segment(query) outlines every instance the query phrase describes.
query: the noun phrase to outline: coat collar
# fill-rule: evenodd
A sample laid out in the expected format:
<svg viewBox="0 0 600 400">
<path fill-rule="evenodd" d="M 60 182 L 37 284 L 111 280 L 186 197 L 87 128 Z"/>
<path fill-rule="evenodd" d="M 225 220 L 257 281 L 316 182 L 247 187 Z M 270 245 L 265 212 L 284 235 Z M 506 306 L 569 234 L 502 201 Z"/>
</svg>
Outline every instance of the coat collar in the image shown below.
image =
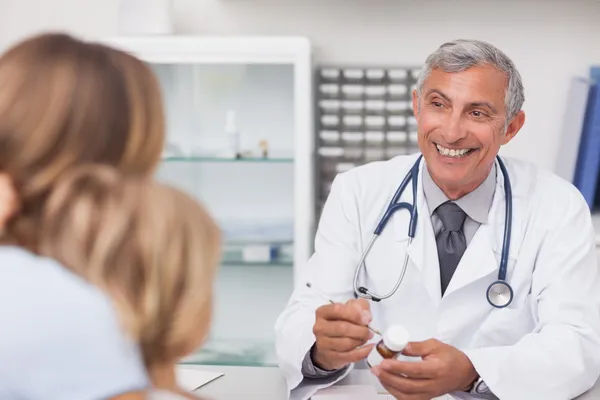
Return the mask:
<svg viewBox="0 0 600 400">
<path fill-rule="evenodd" d="M 458 199 L 454 201 L 471 219 L 481 224 L 488 222 L 488 218 L 496 187 L 496 179 L 498 169 L 494 163 L 487 177 L 477 188 Z M 438 207 L 449 200 L 445 194 L 435 183 L 429 173 L 428 169 L 425 165 L 422 170 L 423 189 L 429 212 L 428 216 L 432 216 Z"/>
<path fill-rule="evenodd" d="M 496 160 L 495 164 L 496 172 L 496 185 L 491 206 L 489 212 L 487 222 L 481 224 L 466 250 L 445 294 L 447 296 L 465 286 L 490 274 L 498 272 L 500 256 L 502 251 L 505 221 L 505 186 L 504 177 Z M 425 163 L 421 160 L 419 171 L 416 202 L 418 211 L 418 219 L 415 237 L 408 248 L 408 252 L 412 263 L 421 272 L 428 291 L 433 299 L 439 301 L 441 294 L 439 279 L 439 264 L 434 234 L 430 216 L 431 212 L 428 207 L 423 190 L 423 170 Z M 524 203 L 521 191 L 524 188 L 514 184 L 515 179 L 511 179 L 512 185 L 512 225 L 509 255 L 509 261 L 517 257 L 523 237 Z M 409 217 L 408 212 L 402 210 L 392 217 L 391 223 L 394 231 L 394 237 L 396 241 L 406 241 L 408 237 L 408 227 Z M 413 203 L 411 190 L 406 190 L 401 197 L 401 201 Z M 512 178 L 510 164 L 505 162 L 510 178 Z M 402 180 L 403 176 L 399 176 L 398 183 Z M 405 173 L 411 168 L 411 164 Z"/>
</svg>

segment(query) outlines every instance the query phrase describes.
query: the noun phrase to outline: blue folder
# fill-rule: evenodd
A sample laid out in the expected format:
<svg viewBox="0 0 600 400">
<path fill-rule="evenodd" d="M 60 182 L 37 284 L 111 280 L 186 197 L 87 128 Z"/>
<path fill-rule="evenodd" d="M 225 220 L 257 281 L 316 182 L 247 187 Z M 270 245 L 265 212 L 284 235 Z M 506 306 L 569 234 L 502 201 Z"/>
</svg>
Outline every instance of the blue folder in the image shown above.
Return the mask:
<svg viewBox="0 0 600 400">
<path fill-rule="evenodd" d="M 600 67 L 592 67 L 590 70 L 590 76 L 592 80 L 596 82 L 600 82 Z"/>
<path fill-rule="evenodd" d="M 598 77 L 590 87 L 590 89 L 580 141 L 574 180 L 574 185 L 581 191 L 590 209 L 594 208 L 600 164 L 600 90 L 598 84 L 600 80 L 600 69 L 592 69 L 592 78 Z"/>
</svg>

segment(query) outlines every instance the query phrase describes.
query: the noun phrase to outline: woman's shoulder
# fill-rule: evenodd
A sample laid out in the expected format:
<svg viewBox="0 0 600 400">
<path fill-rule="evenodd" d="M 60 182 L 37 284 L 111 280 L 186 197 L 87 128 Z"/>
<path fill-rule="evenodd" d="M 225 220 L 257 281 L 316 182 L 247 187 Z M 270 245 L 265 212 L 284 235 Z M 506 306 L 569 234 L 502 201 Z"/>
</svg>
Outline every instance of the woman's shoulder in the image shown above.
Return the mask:
<svg viewBox="0 0 600 400">
<path fill-rule="evenodd" d="M 3 322 L 3 328 L 0 332 L 0 358 L 4 360 L 0 365 L 0 379 L 8 388 L 36 390 L 37 386 L 20 380 L 25 376 L 45 376 L 38 389 L 47 391 L 69 387 L 70 392 L 61 398 L 105 398 L 109 390 L 113 393 L 143 388 L 147 383 L 144 366 L 137 347 L 120 326 L 116 312 L 109 298 L 102 292 L 58 263 L 16 247 L 0 246 L 0 291 L 2 299 L 0 303 L 0 318 Z M 36 398 L 35 393 L 29 393 L 31 398 Z M 88 397 L 89 393 L 98 397 Z"/>
<path fill-rule="evenodd" d="M 0 246 L 0 291 L 3 301 L 0 301 L 0 317 L 3 322 L 3 326 L 12 328 L 0 330 L 0 338 L 7 334 L 22 335 L 23 339 L 27 336 L 24 332 L 35 332 L 37 338 L 49 337 L 55 332 L 60 332 L 62 337 L 71 336 L 81 337 L 84 333 L 87 340 L 95 339 L 91 335 L 99 338 L 114 338 L 117 333 L 122 333 L 115 309 L 107 295 L 97 288 L 52 259 L 42 257 L 17 247 L 7 246 Z M 0 350 L 3 343 L 13 342 L 0 340 Z"/>
<path fill-rule="evenodd" d="M 84 319 L 96 320 L 103 315 L 113 320 L 114 314 L 109 298 L 101 291 L 54 260 L 39 256 L 21 248 L 12 246 L 0 246 L 0 292 L 6 301 L 0 302 L 0 310 L 7 308 L 18 312 L 11 315 L 21 322 L 28 320 L 42 322 L 47 319 L 48 314 L 63 321 L 71 320 L 75 317 L 84 317 Z M 30 318 L 29 312 L 37 313 L 37 318 Z"/>
</svg>

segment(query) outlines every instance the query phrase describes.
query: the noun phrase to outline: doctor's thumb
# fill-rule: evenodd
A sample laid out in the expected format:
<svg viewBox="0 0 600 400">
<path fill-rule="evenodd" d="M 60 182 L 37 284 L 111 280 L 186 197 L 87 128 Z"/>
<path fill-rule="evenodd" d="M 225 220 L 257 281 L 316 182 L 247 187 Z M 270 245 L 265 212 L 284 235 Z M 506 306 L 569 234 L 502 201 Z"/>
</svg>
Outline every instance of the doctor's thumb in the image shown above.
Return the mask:
<svg viewBox="0 0 600 400">
<path fill-rule="evenodd" d="M 433 340 L 425 340 L 427 341 L 415 342 L 409 342 L 405 347 L 402 352 L 403 355 L 411 357 L 422 357 L 433 353 L 437 347 L 437 341 Z"/>
<path fill-rule="evenodd" d="M 364 310 L 369 311 L 370 309 L 370 303 L 366 299 L 360 298 L 358 299 L 353 299 L 348 301 L 348 304 L 350 304 L 355 307 L 357 307 L 358 311 L 362 311 Z"/>
<path fill-rule="evenodd" d="M 347 305 L 353 307 L 360 316 L 361 322 L 365 325 L 369 324 L 372 319 L 372 315 L 370 311 L 370 305 L 368 301 L 364 299 L 352 299 L 347 302 Z"/>
<path fill-rule="evenodd" d="M 362 299 L 353 299 L 348 302 L 348 304 L 355 308 L 361 315 L 363 318 L 363 324 L 367 324 L 371 321 L 372 317 L 370 310 L 370 306 L 369 302 L 365 299 L 360 298 Z"/>
</svg>

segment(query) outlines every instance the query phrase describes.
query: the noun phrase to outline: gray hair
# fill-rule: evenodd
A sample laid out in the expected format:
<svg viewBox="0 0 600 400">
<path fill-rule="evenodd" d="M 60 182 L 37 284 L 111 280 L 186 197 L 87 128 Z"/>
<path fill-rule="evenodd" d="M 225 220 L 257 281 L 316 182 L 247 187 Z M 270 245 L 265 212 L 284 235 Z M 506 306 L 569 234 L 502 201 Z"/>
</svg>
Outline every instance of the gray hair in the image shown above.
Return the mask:
<svg viewBox="0 0 600 400">
<path fill-rule="evenodd" d="M 421 97 L 421 91 L 426 80 L 433 70 L 439 68 L 448 73 L 460 72 L 474 66 L 488 64 L 505 73 L 509 79 L 505 94 L 506 125 L 514 118 L 521 109 L 524 102 L 524 90 L 521 77 L 512 60 L 496 47 L 483 41 L 461 39 L 442 44 L 437 50 L 428 56 L 416 85 L 417 95 Z"/>
</svg>

